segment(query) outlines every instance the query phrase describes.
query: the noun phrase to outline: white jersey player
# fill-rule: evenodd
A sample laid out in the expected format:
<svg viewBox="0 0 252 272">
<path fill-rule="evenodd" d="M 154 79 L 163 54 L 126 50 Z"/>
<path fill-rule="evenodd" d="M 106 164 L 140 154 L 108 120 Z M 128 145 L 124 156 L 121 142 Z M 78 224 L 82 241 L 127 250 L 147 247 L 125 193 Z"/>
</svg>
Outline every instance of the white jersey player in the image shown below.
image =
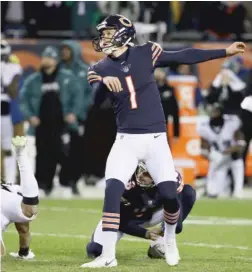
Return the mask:
<svg viewBox="0 0 252 272">
<path fill-rule="evenodd" d="M 10 52 L 11 54 L 11 49 L 9 45 L 5 40 L 1 40 L 1 71 L 0 75 L 1 83 L 1 149 L 3 153 L 4 157 L 4 168 L 5 178 L 11 184 L 15 183 L 16 173 L 16 163 L 15 158 L 11 150 L 11 141 L 13 134 L 13 128 L 10 111 L 10 100 L 18 95 L 18 88 L 20 76 L 22 72 L 22 67 L 18 64 L 9 62 Z"/>
<path fill-rule="evenodd" d="M 238 117 L 223 114 L 223 110 L 221 104 L 215 103 L 212 107 L 210 117 L 199 124 L 198 131 L 201 138 L 201 154 L 209 160 L 209 168 L 207 176 L 207 193 L 209 197 L 217 197 L 223 193 L 229 185 L 228 182 L 229 180 L 227 176 L 229 170 L 231 170 L 234 182 L 234 186 L 233 197 L 241 197 L 243 189 L 244 167 L 242 158 L 242 153 L 245 143 L 243 135 L 240 129 L 241 123 Z"/>
<path fill-rule="evenodd" d="M 16 152 L 17 163 L 18 163 L 20 174 L 20 185 L 11 185 L 1 184 L 1 232 L 0 230 L 1 238 L 1 255 L 5 255 L 5 248 L 3 240 L 2 234 L 11 223 L 14 223 L 19 234 L 20 247 L 18 253 L 10 253 L 11 256 L 26 259 L 32 259 L 35 255 L 31 251 L 29 247 L 30 245 L 30 241 L 29 222 L 35 219 L 37 214 L 37 209 L 39 201 L 38 198 L 38 187 L 37 182 L 34 176 L 32 168 L 25 150 L 26 138 L 17 136 L 18 137 L 13 138 L 12 142 Z"/>
</svg>

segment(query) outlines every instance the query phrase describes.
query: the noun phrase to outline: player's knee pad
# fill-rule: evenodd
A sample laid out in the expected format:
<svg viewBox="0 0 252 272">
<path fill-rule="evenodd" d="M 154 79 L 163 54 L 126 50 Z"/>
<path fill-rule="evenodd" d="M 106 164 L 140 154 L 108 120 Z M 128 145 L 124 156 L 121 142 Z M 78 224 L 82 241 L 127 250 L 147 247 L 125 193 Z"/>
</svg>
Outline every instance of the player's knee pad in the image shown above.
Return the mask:
<svg viewBox="0 0 252 272">
<path fill-rule="evenodd" d="M 93 242 L 89 242 L 86 247 L 87 256 L 90 258 L 95 258 L 101 255 L 102 251 L 102 245 L 98 244 L 100 243 Z"/>
</svg>

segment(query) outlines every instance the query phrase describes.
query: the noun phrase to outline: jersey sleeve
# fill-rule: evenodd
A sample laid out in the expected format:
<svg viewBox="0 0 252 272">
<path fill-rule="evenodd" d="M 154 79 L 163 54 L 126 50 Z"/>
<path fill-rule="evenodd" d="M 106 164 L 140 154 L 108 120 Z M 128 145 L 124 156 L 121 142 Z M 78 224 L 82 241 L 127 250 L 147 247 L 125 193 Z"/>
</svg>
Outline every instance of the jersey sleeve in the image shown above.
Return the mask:
<svg viewBox="0 0 252 272">
<path fill-rule="evenodd" d="M 94 66 L 90 66 L 92 67 L 89 67 L 87 77 L 89 84 L 92 86 L 93 83 L 98 82 L 98 83 L 102 81 L 102 78 L 96 70 Z"/>
<path fill-rule="evenodd" d="M 224 49 L 204 50 L 200 49 L 190 48 L 178 51 L 164 51 L 160 45 L 156 43 L 151 42 L 147 42 L 150 44 L 152 56 L 152 63 L 154 67 L 165 67 L 172 63 L 179 64 L 194 64 L 203 62 L 215 59 L 226 57 L 226 50 Z"/>
<path fill-rule="evenodd" d="M 199 123 L 197 127 L 197 131 L 200 137 L 206 140 L 208 139 L 207 126 L 207 122 L 203 121 Z"/>
<path fill-rule="evenodd" d="M 146 45 L 148 48 L 148 54 L 152 54 L 151 55 L 152 66 L 155 67 L 157 62 L 160 57 L 160 56 L 163 51 L 162 47 L 157 43 L 153 42 L 151 42 L 149 41 Z"/>
<path fill-rule="evenodd" d="M 119 230 L 124 233 L 129 235 L 138 237 L 142 238 L 146 238 L 147 229 L 137 224 L 135 220 L 124 220 L 124 218 L 122 218 L 120 222 L 120 226 Z"/>
<path fill-rule="evenodd" d="M 107 89 L 105 85 L 103 84 L 102 77 L 94 66 L 90 66 L 88 70 L 88 76 L 87 74 L 88 81 L 91 87 L 92 87 L 91 98 L 90 104 L 93 105 L 93 104 L 97 105 L 101 105 L 104 100 L 106 99 Z"/>
<path fill-rule="evenodd" d="M 6 69 L 7 67 L 6 72 L 3 82 L 5 86 L 9 86 L 12 82 L 15 76 L 21 75 L 22 73 L 22 69 L 20 65 L 19 64 L 15 64 L 9 63 L 10 64 L 6 67 Z"/>
</svg>

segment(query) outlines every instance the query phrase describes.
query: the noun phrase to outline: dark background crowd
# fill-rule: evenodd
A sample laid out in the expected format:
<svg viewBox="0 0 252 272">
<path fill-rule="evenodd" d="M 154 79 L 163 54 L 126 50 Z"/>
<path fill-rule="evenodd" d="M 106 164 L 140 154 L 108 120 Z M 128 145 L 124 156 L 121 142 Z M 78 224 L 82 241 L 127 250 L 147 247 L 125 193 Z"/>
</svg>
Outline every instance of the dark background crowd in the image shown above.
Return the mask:
<svg viewBox="0 0 252 272">
<path fill-rule="evenodd" d="M 44 37 L 48 38 L 53 37 L 61 38 L 65 37 L 92 38 L 95 32 L 95 26 L 105 17 L 109 15 L 118 13 L 124 15 L 134 22 L 149 23 L 158 23 L 163 22 L 167 29 L 165 37 L 166 40 L 176 37 L 177 32 L 183 32 L 188 39 L 189 36 L 207 40 L 229 40 L 234 38 L 243 39 L 251 38 L 251 35 L 245 35 L 252 32 L 252 9 L 250 1 L 187 1 L 115 1 L 45 1 L 32 1 L 28 2 L 24 1 L 7 1 L 1 3 L 1 31 L 11 37 L 29 37 L 33 38 Z M 190 35 L 187 31 L 190 31 L 196 35 Z"/>
<path fill-rule="evenodd" d="M 150 24 L 156 26 L 163 22 L 166 30 L 162 38 L 163 42 L 176 40 L 187 41 L 191 39 L 213 41 L 252 40 L 252 5 L 248 2 L 185 2 L 171 1 L 153 2 L 123 1 L 119 2 L 111 1 L 92 2 L 82 1 L 58 1 L 36 2 L 9 1 L 1 3 L 1 32 L 7 38 L 14 38 L 16 44 L 20 38 L 55 39 L 63 40 L 58 47 L 52 45 L 44 47 L 41 57 L 40 68 L 21 81 L 18 102 L 13 104 L 13 110 L 19 120 L 14 125 L 21 123 L 25 120 L 29 122 L 29 129 L 27 133 L 35 137 L 36 157 L 36 176 L 41 192 L 46 195 L 50 194 L 53 188 L 53 180 L 57 171 L 57 165 L 61 166 L 58 176 L 66 198 L 79 193 L 76 184 L 83 175 L 87 184 L 94 184 L 104 176 L 106 158 L 113 143 L 116 131 L 115 121 L 110 103 L 107 99 L 99 108 L 90 106 L 91 96 L 91 90 L 87 81 L 87 74 L 88 64 L 82 59 L 80 43 L 66 38 L 83 39 L 90 40 L 95 34 L 95 26 L 105 17 L 110 14 L 119 13 L 138 23 L 141 30 Z M 243 120 L 246 143 L 245 158 L 252 135 L 250 122 L 251 112 L 241 111 L 241 103 L 244 97 L 252 95 L 252 71 L 244 66 L 244 61 L 240 56 L 224 62 L 219 74 L 228 69 L 233 76 L 223 77 L 217 84 L 214 80 L 207 89 L 195 88 L 195 106 L 199 111 L 208 105 L 218 101 L 224 106 L 224 113 L 238 115 Z M 179 107 L 174 87 L 168 83 L 170 76 L 178 75 L 183 77 L 193 75 L 194 67 L 176 66 L 171 66 L 167 70 L 157 69 L 155 76 L 159 87 L 167 123 L 170 116 L 173 120 L 173 137 L 170 144 L 176 143 L 180 136 L 180 124 Z M 239 88 L 233 89 L 232 80 L 239 81 Z M 157 33 L 150 31 L 151 37 L 156 38 Z"/>
</svg>

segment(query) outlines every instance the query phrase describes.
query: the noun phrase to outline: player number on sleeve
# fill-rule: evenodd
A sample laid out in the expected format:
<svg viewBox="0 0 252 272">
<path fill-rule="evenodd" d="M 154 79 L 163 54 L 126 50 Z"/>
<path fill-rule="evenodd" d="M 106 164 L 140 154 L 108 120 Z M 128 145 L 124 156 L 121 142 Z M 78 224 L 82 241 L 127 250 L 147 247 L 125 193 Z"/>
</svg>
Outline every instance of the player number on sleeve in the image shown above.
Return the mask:
<svg viewBox="0 0 252 272">
<path fill-rule="evenodd" d="M 130 97 L 131 109 L 136 109 L 138 107 L 136 99 L 136 93 L 133 81 L 131 76 L 129 76 L 125 77 L 125 78 L 128 89 L 130 93 Z"/>
</svg>

